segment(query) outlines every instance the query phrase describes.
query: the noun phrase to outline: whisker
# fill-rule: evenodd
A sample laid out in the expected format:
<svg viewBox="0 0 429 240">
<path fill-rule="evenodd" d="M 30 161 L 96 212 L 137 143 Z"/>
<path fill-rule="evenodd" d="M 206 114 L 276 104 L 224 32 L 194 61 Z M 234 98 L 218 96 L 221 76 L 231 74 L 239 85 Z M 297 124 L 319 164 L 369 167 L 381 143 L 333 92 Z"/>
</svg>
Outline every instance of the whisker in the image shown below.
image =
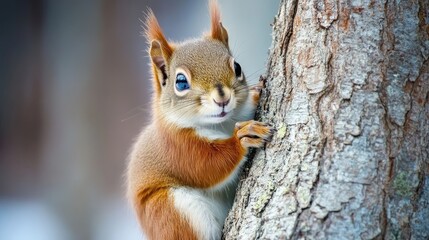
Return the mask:
<svg viewBox="0 0 429 240">
<path fill-rule="evenodd" d="M 258 73 L 265 69 L 265 67 L 261 68 L 253 72 L 247 76 L 245 76 L 249 78 Z"/>
<path fill-rule="evenodd" d="M 132 108 L 130 110 L 123 114 L 125 117 L 120 120 L 121 122 L 122 123 L 131 119 L 145 112 L 149 112 L 151 110 L 149 106 L 144 106 L 152 103 L 145 103 Z"/>
<path fill-rule="evenodd" d="M 130 116 L 123 119 L 122 118 L 120 122 L 123 123 L 139 115 L 143 113 L 143 111 L 141 112 L 137 112 L 134 114 Z"/>
</svg>

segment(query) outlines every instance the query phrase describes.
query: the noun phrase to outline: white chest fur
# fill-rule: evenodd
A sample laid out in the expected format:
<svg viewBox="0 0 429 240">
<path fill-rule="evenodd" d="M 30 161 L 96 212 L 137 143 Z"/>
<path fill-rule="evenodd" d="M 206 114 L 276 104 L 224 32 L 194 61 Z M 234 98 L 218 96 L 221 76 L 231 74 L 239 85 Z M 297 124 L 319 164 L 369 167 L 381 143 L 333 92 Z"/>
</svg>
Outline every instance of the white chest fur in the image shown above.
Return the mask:
<svg viewBox="0 0 429 240">
<path fill-rule="evenodd" d="M 241 165 L 246 161 L 243 159 L 231 175 L 221 183 L 209 189 L 199 189 L 187 187 L 172 188 L 170 193 L 174 201 L 174 205 L 177 210 L 190 224 L 196 233 L 198 238 L 204 240 L 216 240 L 221 239 L 221 233 L 225 219 L 232 205 L 236 190 L 238 177 L 241 170 Z"/>
</svg>

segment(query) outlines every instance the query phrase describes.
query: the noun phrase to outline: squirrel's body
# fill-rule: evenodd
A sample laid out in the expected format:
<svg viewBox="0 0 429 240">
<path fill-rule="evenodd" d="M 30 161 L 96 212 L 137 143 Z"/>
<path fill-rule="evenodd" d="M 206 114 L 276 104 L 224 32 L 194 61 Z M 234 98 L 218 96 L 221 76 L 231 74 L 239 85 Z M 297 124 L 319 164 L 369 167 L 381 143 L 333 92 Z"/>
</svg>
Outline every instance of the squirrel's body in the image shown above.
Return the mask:
<svg viewBox="0 0 429 240">
<path fill-rule="evenodd" d="M 184 232 L 179 231 L 180 235 L 175 235 L 168 223 L 163 223 L 161 215 L 165 214 L 165 205 L 169 211 L 175 210 L 180 215 L 188 220 L 192 227 L 198 226 L 196 237 L 203 239 L 219 239 L 225 217 L 233 199 L 235 187 L 235 182 L 241 160 L 243 152 L 237 151 L 241 147 L 238 139 L 232 139 L 210 142 L 196 135 L 193 131 L 186 129 L 179 132 L 164 132 L 161 126 L 149 125 L 140 136 L 131 155 L 136 159 L 130 163 L 130 170 L 133 177 L 129 182 L 135 186 L 140 186 L 132 192 L 137 192 L 140 206 L 149 205 L 156 199 L 161 204 L 146 212 L 141 209 L 137 208 L 143 226 L 148 236 L 157 236 L 153 239 L 173 239 L 178 236 L 183 236 Z M 169 213 L 166 221 L 170 222 L 173 215 Z M 226 164 L 237 160 L 238 164 Z M 163 236 L 157 234 L 166 231 Z M 198 167 L 212 170 L 196 169 Z M 205 166 L 209 164 L 213 166 Z M 149 232 L 151 228 L 153 232 Z"/>
<path fill-rule="evenodd" d="M 271 129 L 265 124 L 253 121 L 245 121 L 252 119 L 259 97 L 259 89 L 249 90 L 240 67 L 232 58 L 228 45 L 228 36 L 220 21 L 216 4 L 213 0 L 211 6 L 212 26 L 211 35 L 177 45 L 167 42 L 152 12 L 148 15 L 146 35 L 151 45 L 149 51 L 153 65 L 154 95 L 152 123 L 145 128 L 139 136 L 131 152 L 127 175 L 128 196 L 132 202 L 143 230 L 149 239 L 220 239 L 223 224 L 234 197 L 238 174 L 249 147 L 261 147 L 271 135 Z"/>
</svg>

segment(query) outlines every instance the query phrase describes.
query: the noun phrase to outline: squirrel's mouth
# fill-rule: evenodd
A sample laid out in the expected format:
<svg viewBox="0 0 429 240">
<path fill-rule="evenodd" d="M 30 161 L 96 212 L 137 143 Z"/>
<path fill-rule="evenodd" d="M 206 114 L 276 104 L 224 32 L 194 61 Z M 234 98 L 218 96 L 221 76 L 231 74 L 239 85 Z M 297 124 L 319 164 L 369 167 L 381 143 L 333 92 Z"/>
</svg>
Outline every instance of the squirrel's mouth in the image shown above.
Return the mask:
<svg viewBox="0 0 429 240">
<path fill-rule="evenodd" d="M 230 112 L 228 112 L 222 111 L 221 113 L 217 114 L 210 115 L 210 117 L 218 118 L 222 118 L 228 115 Z"/>
</svg>

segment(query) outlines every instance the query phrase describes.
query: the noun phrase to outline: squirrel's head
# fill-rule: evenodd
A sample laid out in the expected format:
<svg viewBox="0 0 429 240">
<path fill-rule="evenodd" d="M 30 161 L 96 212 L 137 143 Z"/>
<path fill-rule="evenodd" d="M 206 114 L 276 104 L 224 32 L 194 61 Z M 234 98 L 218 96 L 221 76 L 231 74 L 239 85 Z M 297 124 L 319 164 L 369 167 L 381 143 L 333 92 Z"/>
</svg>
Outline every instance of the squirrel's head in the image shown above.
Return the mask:
<svg viewBox="0 0 429 240">
<path fill-rule="evenodd" d="M 206 126 L 225 122 L 234 118 L 234 113 L 242 107 L 248 96 L 248 89 L 245 78 L 240 66 L 232 56 L 228 44 L 228 35 L 226 30 L 220 22 L 220 15 L 216 1 L 210 1 L 211 23 L 211 32 L 199 39 L 176 44 L 167 41 L 152 11 L 149 11 L 146 23 L 146 36 L 149 43 L 149 53 L 153 69 L 153 82 L 155 94 L 155 106 L 156 115 L 182 127 Z"/>
</svg>

